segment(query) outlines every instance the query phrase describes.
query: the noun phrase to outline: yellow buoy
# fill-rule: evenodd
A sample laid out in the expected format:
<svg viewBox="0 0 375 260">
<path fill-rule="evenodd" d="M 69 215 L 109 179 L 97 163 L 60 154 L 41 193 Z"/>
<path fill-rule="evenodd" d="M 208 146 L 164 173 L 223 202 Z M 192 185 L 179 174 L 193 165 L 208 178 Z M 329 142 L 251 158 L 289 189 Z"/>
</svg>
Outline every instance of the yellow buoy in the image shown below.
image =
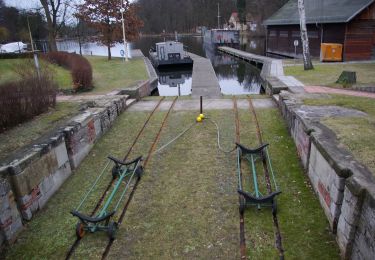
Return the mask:
<svg viewBox="0 0 375 260">
<path fill-rule="evenodd" d="M 200 114 L 199 117 L 201 117 L 203 120 L 205 118 L 204 114 Z"/>
<path fill-rule="evenodd" d="M 202 118 L 200 116 L 196 118 L 197 123 L 198 122 L 201 122 L 202 120 Z"/>
</svg>

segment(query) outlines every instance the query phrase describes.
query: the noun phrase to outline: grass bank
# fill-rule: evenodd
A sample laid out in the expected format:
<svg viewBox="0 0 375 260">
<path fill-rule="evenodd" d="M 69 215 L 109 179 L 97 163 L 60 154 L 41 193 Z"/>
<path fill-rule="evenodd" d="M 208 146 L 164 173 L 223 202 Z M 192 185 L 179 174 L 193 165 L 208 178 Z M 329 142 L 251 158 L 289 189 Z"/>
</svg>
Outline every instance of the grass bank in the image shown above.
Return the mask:
<svg viewBox="0 0 375 260">
<path fill-rule="evenodd" d="M 328 86 L 331 87 L 343 87 L 340 85 L 335 83 L 343 71 L 355 71 L 357 74 L 357 82 L 356 86 L 361 87 L 371 86 L 375 86 L 375 63 L 368 63 L 346 64 L 337 63 L 333 64 L 318 64 L 314 65 L 314 70 L 310 70 L 306 71 L 303 69 L 303 65 L 293 66 L 288 66 L 284 67 L 284 71 L 286 75 L 294 76 L 295 77 L 306 85 Z"/>
<path fill-rule="evenodd" d="M 239 259 L 239 220 L 235 153 L 227 154 L 218 151 L 216 144 L 216 130 L 208 120 L 203 123 L 196 125 L 180 139 L 161 152 L 153 156 L 134 196 L 110 253 L 109 259 L 146 259 L 150 258 L 169 259 Z M 287 259 L 339 259 L 338 250 L 333 237 L 328 231 L 328 223 L 321 208 L 300 166 L 294 144 L 277 109 L 257 110 L 266 142 L 271 142 L 271 153 L 282 193 L 279 200 L 279 218 Z M 75 238 L 74 227 L 77 220 L 68 213 L 75 207 L 105 163 L 108 153 L 121 158 L 129 147 L 149 113 L 141 112 L 126 112 L 120 116 L 111 129 L 98 142 L 88 156 L 75 172 L 52 198 L 44 209 L 29 223 L 17 242 L 6 254 L 5 258 L 10 259 L 39 258 L 44 259 L 62 259 Z M 248 255 L 253 259 L 277 259 L 277 253 L 274 244 L 271 210 L 263 210 L 247 209 L 246 214 L 246 227 Z M 197 112 L 173 111 L 162 133 L 158 147 L 162 146 L 193 122 Z M 73 258 L 100 259 L 108 238 L 104 233 L 85 235 Z M 227 149 L 233 148 L 234 139 L 234 116 L 232 110 L 206 111 L 207 115 L 217 121 L 221 129 L 222 146 Z M 166 112 L 156 112 L 130 157 L 133 158 L 141 154 L 145 155 L 160 126 L 162 119 Z M 248 110 L 241 110 L 241 140 L 246 145 L 253 145 L 256 139 L 254 125 Z M 94 196 L 88 203 L 88 208 L 92 207 L 110 177 L 109 173 L 107 178 L 94 192 Z"/>
<path fill-rule="evenodd" d="M 16 72 L 17 68 L 22 64 L 29 64 L 29 66 L 34 66 L 34 61 L 31 59 L 0 59 L 0 84 L 7 82 L 12 81 L 19 79 L 19 75 Z M 66 89 L 71 88 L 72 84 L 72 80 L 71 75 L 69 71 L 59 66 L 51 64 L 43 60 L 39 59 L 40 65 L 42 68 L 46 68 L 50 69 L 53 74 L 55 80 L 60 88 Z"/>
<path fill-rule="evenodd" d="M 93 79 L 94 89 L 89 93 L 103 93 L 112 91 L 112 90 L 130 87 L 140 81 L 147 80 L 148 76 L 146 68 L 143 59 L 139 58 L 131 59 L 127 62 L 125 62 L 120 58 L 113 58 L 109 62 L 106 57 L 92 56 L 86 56 L 92 66 L 93 70 Z"/>
<path fill-rule="evenodd" d="M 42 114 L 36 117 L 32 120 L 19 125 L 5 132 L 0 134 L 0 161 L 6 158 L 9 154 L 39 138 L 45 133 L 50 130 L 60 125 L 68 119 L 74 114 L 78 113 L 79 105 L 78 103 L 61 102 L 57 103 L 55 108 L 51 108 L 48 112 Z"/>
<path fill-rule="evenodd" d="M 329 98 L 319 99 L 305 99 L 304 103 L 308 105 L 314 105 L 318 106 L 327 105 L 335 105 L 362 111 L 369 115 L 365 117 L 325 118 L 322 122 L 336 133 L 339 140 L 354 156 L 357 160 L 365 165 L 375 174 L 375 160 L 374 162 L 375 154 L 375 110 L 374 99 L 369 98 L 355 97 L 339 95 L 330 95 Z"/>
<path fill-rule="evenodd" d="M 147 70 L 145 65 L 143 59 L 139 58 L 132 59 L 127 62 L 123 62 L 121 58 L 113 58 L 109 62 L 106 57 L 92 56 L 86 56 L 90 63 L 93 69 L 93 79 L 94 89 L 88 93 L 105 93 L 117 89 L 126 88 L 134 85 L 140 81 L 147 80 L 148 78 Z M 0 84 L 9 81 L 17 80 L 18 76 L 15 70 L 16 70 L 20 63 L 30 63 L 30 66 L 34 66 L 32 59 L 0 59 Z M 41 66 L 47 67 L 51 70 L 60 89 L 68 90 L 72 89 L 72 79 L 69 71 L 59 66 L 40 60 Z"/>
</svg>

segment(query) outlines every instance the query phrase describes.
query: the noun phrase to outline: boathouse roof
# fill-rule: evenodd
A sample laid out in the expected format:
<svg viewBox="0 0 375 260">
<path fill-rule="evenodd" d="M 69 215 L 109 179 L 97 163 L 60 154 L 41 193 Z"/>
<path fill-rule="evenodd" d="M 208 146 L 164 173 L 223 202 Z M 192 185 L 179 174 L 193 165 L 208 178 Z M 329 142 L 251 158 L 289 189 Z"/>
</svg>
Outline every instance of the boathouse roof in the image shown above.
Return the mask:
<svg viewBox="0 0 375 260">
<path fill-rule="evenodd" d="M 350 21 L 366 8 L 375 2 L 375 0 L 305 0 L 306 19 L 306 23 L 310 24 L 321 23 L 346 23 Z M 280 9 L 268 19 L 264 21 L 264 25 L 290 25 L 299 24 L 298 0 L 290 0 Z"/>
</svg>

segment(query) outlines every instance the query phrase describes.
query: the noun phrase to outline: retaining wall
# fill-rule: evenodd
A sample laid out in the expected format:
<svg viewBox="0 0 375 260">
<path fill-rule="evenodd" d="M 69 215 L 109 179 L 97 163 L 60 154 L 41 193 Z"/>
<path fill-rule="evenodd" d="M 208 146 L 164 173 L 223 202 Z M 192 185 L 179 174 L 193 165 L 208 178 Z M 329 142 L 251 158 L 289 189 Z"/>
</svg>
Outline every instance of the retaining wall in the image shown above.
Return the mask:
<svg viewBox="0 0 375 260">
<path fill-rule="evenodd" d="M 127 96 L 119 96 L 104 97 L 99 100 L 89 102 L 88 107 L 70 120 L 64 127 L 55 130 L 38 140 L 36 144 L 20 153 L 10 160 L 9 164 L 3 165 L 0 170 L 0 244 L 13 242 L 23 227 L 23 221 L 28 221 L 32 219 L 34 213 L 43 208 L 49 199 L 59 188 L 72 173 L 72 169 L 76 168 L 87 155 L 95 143 L 111 126 L 115 120 L 127 107 Z"/>
<path fill-rule="evenodd" d="M 281 93 L 279 100 L 279 107 L 296 144 L 299 156 L 318 198 L 338 243 L 343 259 L 374 259 L 375 253 L 375 178 L 367 168 L 356 161 L 350 153 L 339 145 L 335 134 L 329 129 L 320 123 L 317 118 L 308 117 L 302 108 L 302 103 L 296 94 Z"/>
</svg>

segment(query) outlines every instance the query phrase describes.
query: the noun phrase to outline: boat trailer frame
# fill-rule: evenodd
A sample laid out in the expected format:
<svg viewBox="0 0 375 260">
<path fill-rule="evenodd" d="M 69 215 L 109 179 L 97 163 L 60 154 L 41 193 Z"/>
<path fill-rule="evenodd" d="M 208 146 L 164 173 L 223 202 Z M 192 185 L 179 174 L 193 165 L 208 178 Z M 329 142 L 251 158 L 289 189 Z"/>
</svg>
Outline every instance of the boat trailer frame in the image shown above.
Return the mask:
<svg viewBox="0 0 375 260">
<path fill-rule="evenodd" d="M 107 232 L 108 236 L 111 240 L 115 240 L 115 234 L 118 227 L 118 223 L 111 220 L 115 214 L 121 202 L 124 198 L 134 177 L 135 177 L 139 180 L 143 173 L 143 167 L 141 164 L 142 160 L 142 156 L 139 157 L 131 161 L 125 162 L 108 155 L 109 160 L 79 204 L 76 209 L 71 211 L 71 214 L 79 219 L 78 223 L 76 225 L 76 235 L 78 239 L 81 239 L 87 230 L 92 233 L 99 231 L 103 231 Z M 99 212 L 94 217 L 95 210 L 90 216 L 79 212 L 85 202 L 98 183 L 108 168 L 112 161 L 114 164 L 111 171 L 113 180 L 117 179 L 111 192 Z M 113 200 L 122 185 L 126 185 L 125 186 L 114 208 L 110 212 L 109 210 Z"/>
<path fill-rule="evenodd" d="M 237 163 L 238 185 L 238 192 L 240 196 L 240 203 L 239 208 L 240 214 L 243 214 L 247 206 L 257 206 L 258 209 L 261 209 L 261 206 L 272 207 L 272 214 L 275 215 L 277 214 L 277 206 L 275 197 L 281 193 L 281 192 L 278 188 L 275 178 L 272 166 L 270 157 L 268 151 L 268 144 L 264 144 L 255 149 L 251 149 L 244 146 L 236 142 L 237 150 Z M 259 158 L 262 162 L 266 176 L 270 174 L 272 178 L 272 182 L 267 183 L 267 187 L 269 194 L 264 195 L 260 192 L 259 187 L 258 176 L 256 170 L 256 162 Z M 242 172 L 241 168 L 242 158 L 248 161 L 250 166 L 252 178 L 252 182 L 254 187 L 254 191 L 246 190 L 244 189 L 242 181 Z"/>
</svg>

